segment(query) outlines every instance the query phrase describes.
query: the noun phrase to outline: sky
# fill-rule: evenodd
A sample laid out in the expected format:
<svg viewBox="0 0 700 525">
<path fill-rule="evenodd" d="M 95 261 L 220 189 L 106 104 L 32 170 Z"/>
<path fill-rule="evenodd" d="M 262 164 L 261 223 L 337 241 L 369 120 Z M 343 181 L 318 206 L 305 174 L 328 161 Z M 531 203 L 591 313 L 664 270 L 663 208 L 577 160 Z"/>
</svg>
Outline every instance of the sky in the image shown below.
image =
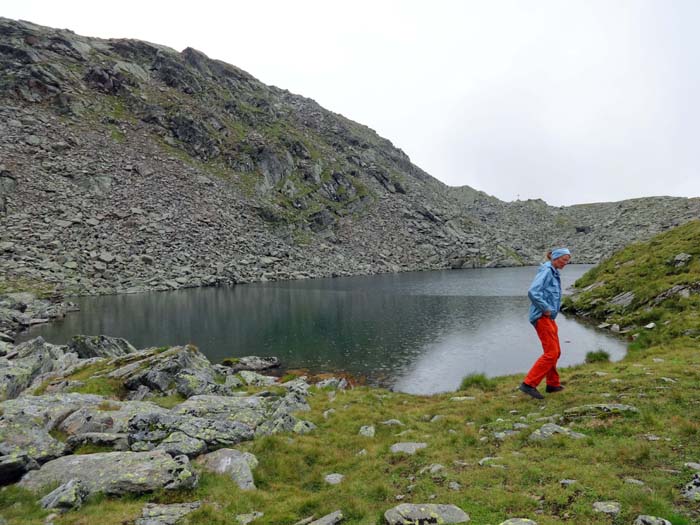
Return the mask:
<svg viewBox="0 0 700 525">
<path fill-rule="evenodd" d="M 700 197 L 700 31 L 700 2 L 689 0 L 452 0 L 421 1 L 357 0 L 348 3 L 330 0 L 182 1 L 121 1 L 117 2 L 6 0 L 0 4 L 0 16 L 71 30 L 87 37 L 140 39 L 182 50 L 189 46 L 245 70 L 262 81 L 313 99 L 326 108 L 370 127 L 409 155 L 414 164 L 450 186 L 467 185 L 507 201 L 541 198 L 555 206 L 663 195 Z"/>
</svg>

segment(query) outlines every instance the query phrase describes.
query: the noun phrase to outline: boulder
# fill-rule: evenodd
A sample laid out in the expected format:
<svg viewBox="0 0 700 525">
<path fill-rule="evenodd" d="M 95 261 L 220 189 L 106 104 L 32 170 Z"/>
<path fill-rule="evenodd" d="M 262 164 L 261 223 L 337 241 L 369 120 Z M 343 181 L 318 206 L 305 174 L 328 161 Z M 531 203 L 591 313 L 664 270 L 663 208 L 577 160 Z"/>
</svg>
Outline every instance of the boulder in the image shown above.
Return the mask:
<svg viewBox="0 0 700 525">
<path fill-rule="evenodd" d="M 453 505 L 431 504 L 401 504 L 385 512 L 384 517 L 388 525 L 417 525 L 440 524 L 453 524 L 466 523 L 470 521 L 469 517 L 463 510 Z"/>
<path fill-rule="evenodd" d="M 343 512 L 339 510 L 327 515 L 326 515 L 319 519 L 314 521 L 308 522 L 308 525 L 336 525 L 341 522 L 344 518 Z"/>
<path fill-rule="evenodd" d="M 129 440 L 132 445 L 132 450 L 158 446 L 170 436 L 170 441 L 166 441 L 166 445 L 177 439 L 171 436 L 174 432 L 179 432 L 191 438 L 204 442 L 210 450 L 233 445 L 243 441 L 252 439 L 254 435 L 253 428 L 243 423 L 224 419 L 204 418 L 178 414 L 153 412 L 140 414 L 131 419 L 128 426 Z"/>
<path fill-rule="evenodd" d="M 187 456 L 178 456 L 174 458 L 162 451 L 149 452 L 112 452 L 62 457 L 45 463 L 41 469 L 27 473 L 20 482 L 19 486 L 35 491 L 46 485 L 54 483 L 66 483 L 72 479 L 79 480 L 86 488 L 89 494 L 100 493 L 117 496 L 146 493 L 161 489 L 170 490 L 193 488 L 197 483 L 198 477 L 192 469 Z"/>
<path fill-rule="evenodd" d="M 54 490 L 41 499 L 40 503 L 43 508 L 48 509 L 56 509 L 64 511 L 79 508 L 88 495 L 88 491 L 84 484 L 79 479 L 71 479 Z"/>
<path fill-rule="evenodd" d="M 67 445 L 50 435 L 50 431 L 56 429 L 61 422 L 82 406 L 95 406 L 105 401 L 100 395 L 74 394 L 53 394 L 41 396 L 30 396 L 5 401 L 0 404 L 0 411 L 4 412 L 0 420 L 0 455 L 11 455 L 26 454 L 38 462 L 42 463 L 66 454 L 68 450 Z"/>
<path fill-rule="evenodd" d="M 501 523 L 500 525 L 537 525 L 537 522 L 534 521 L 526 518 L 511 518 Z"/>
<path fill-rule="evenodd" d="M 280 367 L 280 360 L 276 357 L 245 356 L 238 358 L 232 358 L 224 359 L 221 364 L 229 369 L 231 373 L 233 373 L 245 370 L 252 371 L 260 371 Z"/>
<path fill-rule="evenodd" d="M 142 516 L 134 522 L 134 525 L 174 525 L 182 519 L 183 517 L 197 509 L 201 506 L 201 502 L 196 501 L 194 502 L 164 505 L 149 503 L 142 509 Z"/>
<path fill-rule="evenodd" d="M 24 474 L 30 470 L 34 470 L 39 468 L 39 464 L 32 458 L 25 454 L 2 455 L 0 458 L 0 486 L 18 481 Z"/>
<path fill-rule="evenodd" d="M 232 449 L 220 449 L 198 459 L 205 469 L 215 473 L 227 475 L 243 490 L 255 490 L 255 486 L 252 471 L 258 464 L 257 458 L 252 454 Z"/>
<path fill-rule="evenodd" d="M 103 357 L 110 358 L 120 357 L 138 351 L 129 342 L 124 339 L 100 335 L 96 336 L 76 335 L 72 339 L 68 346 L 69 349 L 74 352 L 81 358 Z"/>
</svg>

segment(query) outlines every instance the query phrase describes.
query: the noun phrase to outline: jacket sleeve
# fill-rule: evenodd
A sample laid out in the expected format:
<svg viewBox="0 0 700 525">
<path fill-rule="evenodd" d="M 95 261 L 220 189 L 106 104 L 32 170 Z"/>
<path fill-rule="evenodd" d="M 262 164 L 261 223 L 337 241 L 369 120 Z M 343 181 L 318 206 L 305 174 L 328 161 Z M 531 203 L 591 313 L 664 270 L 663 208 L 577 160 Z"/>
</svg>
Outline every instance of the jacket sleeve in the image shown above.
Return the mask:
<svg viewBox="0 0 700 525">
<path fill-rule="evenodd" d="M 543 312 L 551 309 L 544 297 L 544 292 L 547 286 L 547 281 L 550 273 L 546 271 L 539 271 L 528 290 L 528 297 L 535 306 Z"/>
</svg>

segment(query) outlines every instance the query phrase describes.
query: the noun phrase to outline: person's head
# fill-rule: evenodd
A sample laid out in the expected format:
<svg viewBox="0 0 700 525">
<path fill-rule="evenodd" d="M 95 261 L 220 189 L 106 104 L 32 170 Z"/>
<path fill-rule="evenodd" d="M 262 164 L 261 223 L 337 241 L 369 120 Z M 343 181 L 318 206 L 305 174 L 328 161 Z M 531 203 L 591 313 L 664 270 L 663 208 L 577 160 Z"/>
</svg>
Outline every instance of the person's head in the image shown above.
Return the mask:
<svg viewBox="0 0 700 525">
<path fill-rule="evenodd" d="M 552 266 L 559 270 L 563 268 L 570 262 L 571 258 L 570 251 L 566 248 L 557 248 L 547 253 L 547 257 L 551 262 Z"/>
</svg>

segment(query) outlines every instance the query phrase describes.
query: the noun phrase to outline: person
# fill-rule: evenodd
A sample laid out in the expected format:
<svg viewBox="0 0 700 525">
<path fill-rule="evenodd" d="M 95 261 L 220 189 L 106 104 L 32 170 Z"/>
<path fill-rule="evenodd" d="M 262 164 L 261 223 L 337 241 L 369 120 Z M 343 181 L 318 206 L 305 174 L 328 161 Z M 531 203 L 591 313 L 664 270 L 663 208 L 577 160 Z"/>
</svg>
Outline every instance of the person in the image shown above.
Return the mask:
<svg viewBox="0 0 700 525">
<path fill-rule="evenodd" d="M 546 378 L 546 393 L 559 392 L 564 389 L 556 369 L 557 362 L 561 354 L 557 325 L 555 321 L 561 305 L 561 290 L 560 271 L 571 261 L 571 252 L 566 248 L 558 248 L 547 253 L 548 261 L 541 265 L 529 289 L 528 294 L 531 304 L 529 311 L 529 321 L 534 326 L 543 348 L 543 354 L 534 364 L 520 386 L 519 390 L 536 399 L 545 399 L 537 388 L 541 381 Z"/>
</svg>

